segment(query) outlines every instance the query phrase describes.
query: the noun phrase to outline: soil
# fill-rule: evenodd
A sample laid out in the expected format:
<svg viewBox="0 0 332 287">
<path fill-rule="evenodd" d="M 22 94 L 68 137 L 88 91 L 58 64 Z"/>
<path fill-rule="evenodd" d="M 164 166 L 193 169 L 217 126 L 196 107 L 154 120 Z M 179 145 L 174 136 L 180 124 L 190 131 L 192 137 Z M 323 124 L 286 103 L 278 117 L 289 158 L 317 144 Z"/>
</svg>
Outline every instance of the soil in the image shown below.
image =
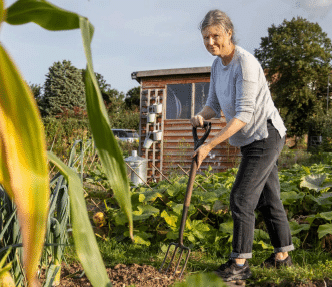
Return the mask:
<svg viewBox="0 0 332 287">
<path fill-rule="evenodd" d="M 172 286 L 177 281 L 182 281 L 177 277 L 176 277 L 159 273 L 157 269 L 151 266 L 145 265 L 141 266 L 136 264 L 130 265 L 119 264 L 112 268 L 106 268 L 109 277 L 111 282 L 114 287 L 127 287 L 131 286 L 140 287 L 161 287 Z M 91 284 L 83 272 L 82 266 L 78 263 L 70 264 L 62 263 L 60 287 L 88 287 L 92 286 Z M 245 281 L 229 282 L 225 283 L 231 287 L 238 287 L 245 286 L 249 287 L 253 286 L 270 287 L 332 287 L 332 280 L 326 278 L 325 280 L 318 281 L 314 281 L 307 283 L 283 282 L 279 284 L 269 283 L 261 283 L 258 285 L 251 283 L 245 284 Z"/>
<path fill-rule="evenodd" d="M 152 287 L 150 286 L 158 287 L 171 286 L 176 280 L 179 281 L 179 279 L 175 278 L 171 275 L 167 275 L 159 273 L 157 269 L 151 266 L 145 265 L 142 266 L 135 264 L 127 266 L 123 264 L 119 264 L 112 268 L 106 268 L 109 277 L 111 282 L 114 287 L 126 287 L 130 286 L 143 287 Z M 60 287 L 85 287 L 92 286 L 91 284 L 85 275 L 82 276 L 83 268 L 78 264 L 67 264 L 63 263 L 61 271 L 61 278 Z"/>
</svg>

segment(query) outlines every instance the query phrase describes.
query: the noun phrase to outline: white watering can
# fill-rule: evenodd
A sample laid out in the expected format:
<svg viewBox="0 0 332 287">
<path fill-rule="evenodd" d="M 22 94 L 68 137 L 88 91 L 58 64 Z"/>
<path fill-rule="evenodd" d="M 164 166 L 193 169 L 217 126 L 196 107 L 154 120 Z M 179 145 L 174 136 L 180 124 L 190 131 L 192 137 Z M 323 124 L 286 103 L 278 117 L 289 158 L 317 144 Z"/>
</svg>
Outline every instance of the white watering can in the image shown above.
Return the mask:
<svg viewBox="0 0 332 287">
<path fill-rule="evenodd" d="M 151 133 L 150 130 L 147 134 L 147 135 L 143 144 L 143 146 L 145 149 L 149 149 L 153 143 L 154 142 L 151 138 L 150 140 Z"/>
<path fill-rule="evenodd" d="M 156 117 L 156 113 L 154 111 L 154 107 L 152 106 L 150 106 L 148 110 L 147 119 L 148 122 L 151 123 L 155 122 Z"/>
<path fill-rule="evenodd" d="M 154 131 L 153 132 L 153 140 L 156 141 L 160 141 L 162 138 L 162 131 L 160 129 L 160 123 L 157 123 Z"/>
<path fill-rule="evenodd" d="M 157 114 L 162 113 L 162 104 L 160 103 L 160 99 L 158 96 L 156 99 L 156 102 L 152 105 L 154 110 L 154 114 L 155 113 Z"/>
</svg>

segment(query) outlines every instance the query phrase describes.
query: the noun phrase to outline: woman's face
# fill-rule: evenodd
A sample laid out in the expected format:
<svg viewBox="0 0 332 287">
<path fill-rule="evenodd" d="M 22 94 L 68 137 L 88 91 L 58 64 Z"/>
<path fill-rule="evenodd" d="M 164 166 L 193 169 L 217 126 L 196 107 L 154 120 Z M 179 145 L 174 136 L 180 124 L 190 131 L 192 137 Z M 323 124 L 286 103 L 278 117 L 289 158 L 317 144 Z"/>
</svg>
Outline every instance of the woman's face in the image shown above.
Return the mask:
<svg viewBox="0 0 332 287">
<path fill-rule="evenodd" d="M 204 44 L 207 50 L 214 56 L 218 56 L 222 58 L 229 55 L 234 49 L 234 45 L 231 41 L 232 33 L 231 31 L 227 32 L 222 27 L 218 26 L 207 26 L 202 32 L 202 33 Z"/>
</svg>

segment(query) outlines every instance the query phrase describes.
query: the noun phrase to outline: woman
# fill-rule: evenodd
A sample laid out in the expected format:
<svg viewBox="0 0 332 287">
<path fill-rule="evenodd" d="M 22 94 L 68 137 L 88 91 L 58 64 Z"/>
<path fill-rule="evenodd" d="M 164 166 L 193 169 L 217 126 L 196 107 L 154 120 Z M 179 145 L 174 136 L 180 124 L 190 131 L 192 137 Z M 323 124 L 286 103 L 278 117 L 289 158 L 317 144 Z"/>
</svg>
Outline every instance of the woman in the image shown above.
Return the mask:
<svg viewBox="0 0 332 287">
<path fill-rule="evenodd" d="M 197 156 L 198 168 L 213 148 L 225 140 L 229 139 L 230 144 L 241 148 L 242 159 L 236 179 L 230 195 L 230 205 L 234 224 L 232 250 L 229 261 L 221 265 L 216 272 L 226 281 L 250 278 L 251 272 L 247 260 L 252 257 L 252 249 L 255 219 L 254 210 L 256 209 L 262 212 L 274 250 L 273 254 L 263 262 L 264 266 L 270 267 L 291 266 L 292 261 L 288 252 L 294 249 L 288 222 L 280 197 L 280 189 L 277 165 L 277 160 L 285 142 L 286 129 L 280 116 L 272 100 L 262 68 L 254 56 L 235 44 L 233 24 L 226 14 L 218 10 L 212 10 L 204 17 L 200 27 L 206 49 L 214 56 L 217 56 L 212 65 L 209 95 L 205 107 L 190 120 L 193 126 L 203 126 L 203 121 L 220 115 L 221 109 L 228 124 L 210 140 L 196 150 L 194 156 Z"/>
</svg>

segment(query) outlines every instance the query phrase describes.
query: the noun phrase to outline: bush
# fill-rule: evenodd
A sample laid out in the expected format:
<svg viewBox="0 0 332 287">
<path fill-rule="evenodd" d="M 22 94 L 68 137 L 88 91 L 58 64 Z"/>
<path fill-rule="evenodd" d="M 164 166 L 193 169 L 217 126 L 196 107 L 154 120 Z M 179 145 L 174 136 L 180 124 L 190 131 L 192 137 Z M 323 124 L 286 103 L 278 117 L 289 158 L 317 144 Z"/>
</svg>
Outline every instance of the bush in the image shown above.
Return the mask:
<svg viewBox="0 0 332 287">
<path fill-rule="evenodd" d="M 91 137 L 91 133 L 89 127 L 88 120 L 84 119 L 66 118 L 67 117 L 57 118 L 50 117 L 46 118 L 43 118 L 47 144 L 47 149 L 53 151 L 58 157 L 67 158 L 69 154 L 71 148 L 75 140 L 80 139 L 85 141 Z M 132 112 L 131 114 L 123 113 L 119 118 L 120 120 L 118 123 L 120 124 L 115 127 L 124 128 L 133 128 L 137 127 L 136 122 L 137 118 L 139 121 L 139 113 L 133 114 Z M 122 151 L 124 157 L 130 156 L 132 150 L 138 150 L 138 143 L 131 143 L 118 140 L 119 145 Z M 112 126 L 114 127 L 117 118 L 113 118 Z"/>
<path fill-rule="evenodd" d="M 66 157 L 69 155 L 70 149 L 75 140 L 78 139 L 86 140 L 91 137 L 91 133 L 89 129 L 88 122 L 87 120 L 83 119 L 82 120 L 70 118 L 55 118 L 49 117 L 47 118 L 43 118 L 43 122 L 45 130 L 47 145 L 47 149 L 52 151 L 59 157 Z"/>
<path fill-rule="evenodd" d="M 331 116 L 330 114 L 314 118 L 309 121 L 308 124 L 308 150 L 312 152 L 332 152 L 332 121 Z M 322 139 L 322 140 L 321 144 L 317 145 L 312 145 L 310 141 L 312 137 L 316 137 L 321 135 Z"/>
<path fill-rule="evenodd" d="M 133 110 L 135 111 L 129 110 L 123 110 L 120 112 L 114 113 L 110 113 L 109 116 L 112 128 L 118 128 L 135 129 L 137 132 L 139 129 L 139 124 L 140 114 L 138 110 Z"/>
</svg>

